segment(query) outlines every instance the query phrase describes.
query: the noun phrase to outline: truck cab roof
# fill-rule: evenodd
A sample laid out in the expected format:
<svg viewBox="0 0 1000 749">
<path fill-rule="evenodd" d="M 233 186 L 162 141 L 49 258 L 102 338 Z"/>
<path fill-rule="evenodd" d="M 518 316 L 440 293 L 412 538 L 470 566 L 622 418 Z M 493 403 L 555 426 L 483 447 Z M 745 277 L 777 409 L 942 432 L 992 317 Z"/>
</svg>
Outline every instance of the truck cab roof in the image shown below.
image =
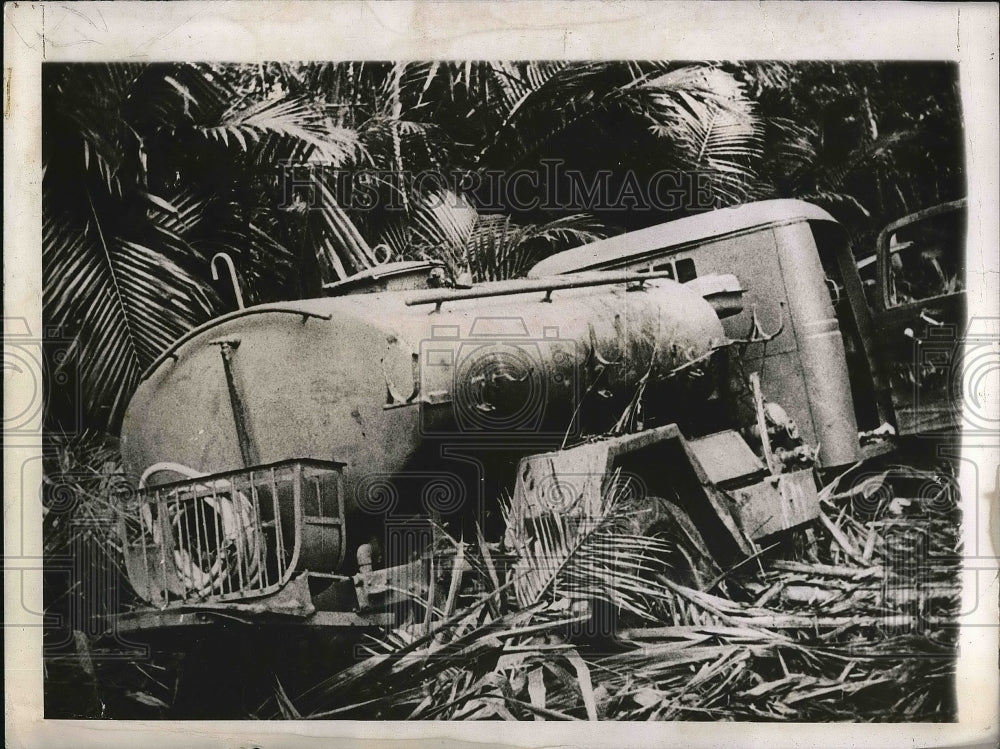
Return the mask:
<svg viewBox="0 0 1000 749">
<path fill-rule="evenodd" d="M 805 221 L 838 224 L 835 218 L 819 207 L 801 200 L 782 199 L 755 202 L 734 207 L 710 211 L 593 242 L 550 256 L 532 267 L 528 274 L 529 279 L 605 268 L 618 263 L 669 248 L 677 248 L 702 242 L 708 239 L 757 230 L 763 227 L 781 225 Z"/>
</svg>

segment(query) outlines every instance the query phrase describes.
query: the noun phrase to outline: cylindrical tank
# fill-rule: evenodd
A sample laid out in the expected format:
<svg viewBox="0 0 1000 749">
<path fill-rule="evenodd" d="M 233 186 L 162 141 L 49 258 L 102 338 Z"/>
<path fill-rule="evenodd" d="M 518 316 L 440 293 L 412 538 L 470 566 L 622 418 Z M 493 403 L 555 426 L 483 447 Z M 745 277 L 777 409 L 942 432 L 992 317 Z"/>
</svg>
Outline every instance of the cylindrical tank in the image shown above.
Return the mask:
<svg viewBox="0 0 1000 749">
<path fill-rule="evenodd" d="M 373 476 L 390 477 L 429 470 L 449 451 L 463 453 L 465 463 L 479 461 L 479 474 L 490 473 L 477 455 L 501 452 L 526 454 L 606 430 L 621 414 L 643 379 L 645 418 L 652 423 L 674 421 L 698 406 L 710 378 L 691 376 L 693 367 L 676 368 L 694 360 L 703 361 L 726 337 L 711 306 L 696 293 L 669 280 L 649 280 L 640 290 L 614 285 L 556 291 L 548 302 L 540 291 L 444 303 L 436 313 L 433 305 L 407 306 L 413 291 L 322 298 L 258 307 L 223 316 L 189 337 L 142 382 L 127 409 L 122 430 L 122 448 L 127 470 L 134 479 L 152 464 L 168 461 L 205 474 L 242 468 L 246 461 L 234 415 L 234 389 L 242 406 L 245 436 L 259 464 L 303 457 L 342 463 L 347 514 L 355 509 Z M 228 380 L 222 348 L 229 349 Z M 492 287 L 509 291 L 514 281 Z"/>
</svg>

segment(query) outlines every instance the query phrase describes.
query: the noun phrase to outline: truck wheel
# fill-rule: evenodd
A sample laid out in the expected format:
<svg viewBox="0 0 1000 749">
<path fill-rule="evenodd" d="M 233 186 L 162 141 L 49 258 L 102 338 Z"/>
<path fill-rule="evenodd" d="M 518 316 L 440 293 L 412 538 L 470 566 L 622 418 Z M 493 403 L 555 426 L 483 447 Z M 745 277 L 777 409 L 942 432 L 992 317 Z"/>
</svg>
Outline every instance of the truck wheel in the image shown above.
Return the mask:
<svg viewBox="0 0 1000 749">
<path fill-rule="evenodd" d="M 722 572 L 705 543 L 701 534 L 688 514 L 675 501 L 652 495 L 643 501 L 643 510 L 639 510 L 633 530 L 638 534 L 662 539 L 671 545 L 672 549 L 667 560 L 671 570 L 671 579 L 676 583 L 704 591 Z"/>
<path fill-rule="evenodd" d="M 670 549 L 665 560 L 669 568 L 668 577 L 673 583 L 704 591 L 722 572 L 706 545 L 701 534 L 688 514 L 674 501 L 650 495 L 640 500 L 633 515 L 631 526 L 627 530 L 633 535 L 659 538 L 669 544 Z M 590 618 L 569 633 L 570 639 L 586 639 L 592 642 L 612 641 L 621 628 L 646 626 L 648 622 L 637 618 L 632 614 L 618 609 L 604 601 L 592 601 Z"/>
</svg>

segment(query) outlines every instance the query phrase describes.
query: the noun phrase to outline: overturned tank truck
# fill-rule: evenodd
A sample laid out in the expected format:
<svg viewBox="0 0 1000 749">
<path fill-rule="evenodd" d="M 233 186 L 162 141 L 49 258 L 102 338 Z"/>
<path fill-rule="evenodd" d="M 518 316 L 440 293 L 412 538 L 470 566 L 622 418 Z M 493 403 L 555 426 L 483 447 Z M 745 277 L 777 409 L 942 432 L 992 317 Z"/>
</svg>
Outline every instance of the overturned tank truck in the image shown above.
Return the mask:
<svg viewBox="0 0 1000 749">
<path fill-rule="evenodd" d="M 342 628 L 392 624 L 400 598 L 421 591 L 420 559 L 438 524 L 469 528 L 477 522 L 492 542 L 507 533 L 499 498 L 507 496 L 518 519 L 568 511 L 565 497 L 600 493 L 612 477 L 627 477 L 643 501 L 658 504 L 697 548 L 685 557 L 730 565 L 756 551 L 755 542 L 799 527 L 818 516 L 817 455 L 757 376 L 733 371 L 733 349 L 748 342 L 728 338 L 720 319 L 742 312 L 739 284 L 732 275 L 705 276 L 683 285 L 664 272 L 596 272 L 483 284 L 469 289 L 431 288 L 435 270 L 429 263 L 398 263 L 326 287 L 322 298 L 242 308 L 210 321 L 181 338 L 147 370 L 123 420 L 122 450 L 133 488 L 118 498 L 127 577 L 143 604 L 117 618 L 117 631 L 147 632 L 202 623 L 230 614 L 260 622 L 276 618 Z M 841 381 L 835 394 L 846 417 L 824 425 L 828 446 L 856 439 L 848 385 Z M 839 336 L 824 336 L 828 349 L 806 349 L 835 378 L 844 368 Z M 815 283 L 819 300 L 829 300 L 818 260 L 803 264 L 801 283 Z M 694 584 L 705 583 L 695 560 L 685 573 Z M 755 329 L 756 342 L 777 334 Z"/>
</svg>

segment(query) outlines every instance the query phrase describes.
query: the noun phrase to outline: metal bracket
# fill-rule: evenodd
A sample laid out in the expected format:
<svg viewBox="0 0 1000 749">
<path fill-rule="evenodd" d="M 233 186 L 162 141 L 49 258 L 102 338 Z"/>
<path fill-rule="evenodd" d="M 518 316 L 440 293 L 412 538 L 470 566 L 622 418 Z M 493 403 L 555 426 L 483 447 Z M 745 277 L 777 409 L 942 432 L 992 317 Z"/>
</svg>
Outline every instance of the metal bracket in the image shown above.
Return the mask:
<svg viewBox="0 0 1000 749">
<path fill-rule="evenodd" d="M 224 371 L 242 459 L 245 467 L 251 467 L 260 463 L 256 448 L 250 436 L 248 415 L 242 393 L 236 384 L 233 370 L 232 359 L 241 342 L 238 338 L 212 340 L 210 344 L 219 346 L 223 362 Z"/>
<path fill-rule="evenodd" d="M 766 418 L 759 375 L 756 371 L 749 375 L 755 406 L 757 426 L 760 435 L 762 450 L 769 471 L 772 475 L 776 475 L 780 472 L 778 468 L 773 454 L 767 429 Z"/>
</svg>

